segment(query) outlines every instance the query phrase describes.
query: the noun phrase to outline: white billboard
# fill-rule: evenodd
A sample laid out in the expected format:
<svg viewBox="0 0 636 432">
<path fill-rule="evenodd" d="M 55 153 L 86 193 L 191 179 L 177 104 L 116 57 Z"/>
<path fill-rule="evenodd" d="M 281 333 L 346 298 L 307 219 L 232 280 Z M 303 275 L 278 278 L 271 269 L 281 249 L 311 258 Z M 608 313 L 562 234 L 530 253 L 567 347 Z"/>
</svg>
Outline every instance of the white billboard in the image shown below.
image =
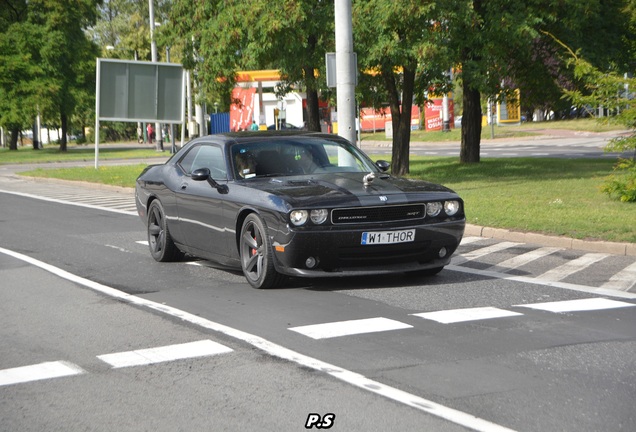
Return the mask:
<svg viewBox="0 0 636 432">
<path fill-rule="evenodd" d="M 181 64 L 131 61 L 97 58 L 97 77 L 96 112 L 97 120 L 137 122 L 183 123 L 185 115 L 185 77 L 183 68 Z"/>
</svg>

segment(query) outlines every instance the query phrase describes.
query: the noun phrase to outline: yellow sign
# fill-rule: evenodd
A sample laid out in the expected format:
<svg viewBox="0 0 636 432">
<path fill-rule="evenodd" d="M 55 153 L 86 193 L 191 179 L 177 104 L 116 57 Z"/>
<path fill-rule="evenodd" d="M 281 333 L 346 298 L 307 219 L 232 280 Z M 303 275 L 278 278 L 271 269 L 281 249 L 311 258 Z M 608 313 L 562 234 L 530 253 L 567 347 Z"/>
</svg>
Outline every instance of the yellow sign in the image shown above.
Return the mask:
<svg viewBox="0 0 636 432">
<path fill-rule="evenodd" d="M 520 96 L 520 90 L 516 88 L 515 93 L 515 99 L 507 101 L 504 95 L 501 100 L 497 105 L 497 117 L 498 123 L 521 123 Z"/>
</svg>

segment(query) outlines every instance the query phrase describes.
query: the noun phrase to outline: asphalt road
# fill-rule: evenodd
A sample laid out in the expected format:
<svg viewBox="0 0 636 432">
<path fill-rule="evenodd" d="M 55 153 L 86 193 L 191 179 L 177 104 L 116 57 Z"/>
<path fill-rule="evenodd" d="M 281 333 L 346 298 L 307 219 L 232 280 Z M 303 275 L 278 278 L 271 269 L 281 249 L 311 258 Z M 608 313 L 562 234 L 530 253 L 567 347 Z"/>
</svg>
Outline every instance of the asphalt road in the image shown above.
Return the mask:
<svg viewBox="0 0 636 432">
<path fill-rule="evenodd" d="M 561 249 L 513 268 L 510 261 L 543 248 L 539 245 L 510 244 L 490 239 L 468 237 L 452 265 L 434 278 L 416 279 L 403 276 L 323 280 L 293 280 L 280 290 L 254 291 L 240 275 L 199 260 L 168 264 L 154 263 L 146 248 L 144 226 L 115 193 L 91 190 L 92 204 L 75 189 L 63 197 L 42 199 L 0 191 L 0 331 L 4 347 L 0 352 L 0 430 L 304 430 L 311 413 L 319 415 L 334 430 L 399 430 L 636 431 L 636 307 L 633 285 L 608 290 L 607 284 L 633 266 L 635 257 L 590 254 Z M 69 376 L 25 382 L 19 381 L 21 367 L 52 363 Z M 173 359 L 164 348 L 176 344 L 180 356 L 195 342 L 193 359 Z M 134 366 L 114 366 L 105 360 L 124 362 L 157 357 L 164 361 Z M 30 368 L 25 376 L 36 376 Z"/>
</svg>

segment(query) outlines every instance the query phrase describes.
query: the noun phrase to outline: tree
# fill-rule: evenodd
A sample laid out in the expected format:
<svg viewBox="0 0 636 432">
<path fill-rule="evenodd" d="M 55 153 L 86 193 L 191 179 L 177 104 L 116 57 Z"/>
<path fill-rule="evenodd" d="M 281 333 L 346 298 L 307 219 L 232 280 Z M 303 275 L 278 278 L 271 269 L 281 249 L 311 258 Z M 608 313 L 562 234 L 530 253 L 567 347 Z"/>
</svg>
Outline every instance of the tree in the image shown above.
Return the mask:
<svg viewBox="0 0 636 432">
<path fill-rule="evenodd" d="M 283 94 L 294 88 L 303 88 L 307 95 L 308 130 L 320 131 L 320 120 L 318 106 L 319 90 L 324 87 L 324 80 L 317 77 L 314 71 L 323 71 L 319 76 L 324 76 L 324 59 L 325 53 L 333 44 L 333 3 L 328 1 L 296 0 L 213 1 L 195 5 L 185 0 L 176 0 L 171 11 L 171 19 L 174 23 L 174 39 L 191 40 L 190 54 L 183 63 L 187 68 L 196 70 L 207 93 L 220 100 L 226 107 L 230 103 L 229 96 L 236 83 L 236 75 L 239 70 L 273 67 L 280 70 L 282 82 L 278 91 Z"/>
<path fill-rule="evenodd" d="M 422 101 L 424 92 L 430 89 L 435 77 L 441 78 L 444 72 L 450 69 L 444 49 L 444 35 L 437 19 L 436 5 L 434 1 L 410 0 L 395 1 L 389 0 L 356 1 L 352 5 L 354 25 L 354 49 L 358 54 L 358 67 L 361 72 L 361 83 L 371 92 L 363 92 L 363 98 L 368 101 L 375 99 L 374 107 L 378 102 L 378 95 L 388 103 L 391 111 L 393 132 L 392 165 L 392 172 L 397 175 L 403 175 L 409 173 L 409 155 L 412 105 L 415 99 Z M 447 90 L 444 86 L 437 88 L 441 92 Z"/>
<path fill-rule="evenodd" d="M 244 56 L 256 59 L 259 64 L 273 65 L 280 70 L 283 82 L 279 90 L 279 94 L 286 94 L 295 87 L 305 88 L 307 100 L 307 130 L 320 131 L 319 94 L 321 90 L 326 90 L 325 71 L 325 54 L 334 47 L 335 41 L 334 18 L 334 6 L 332 1 L 298 0 L 291 2 L 287 0 L 262 0 L 258 2 L 253 2 L 256 8 L 246 20 L 249 44 L 244 51 Z"/>
<path fill-rule="evenodd" d="M 17 142 L 20 131 L 28 127 L 37 114 L 38 104 L 46 96 L 47 80 L 43 70 L 40 65 L 39 47 L 43 34 L 40 28 L 27 22 L 28 16 L 28 6 L 26 0 L 4 0 L 0 12 L 0 124 L 10 131 L 9 149 L 17 151 Z"/>
<path fill-rule="evenodd" d="M 593 0 L 582 2 L 578 0 L 565 0 L 558 2 L 546 0 L 527 1 L 523 0 L 450 0 L 439 3 L 444 23 L 448 23 L 449 37 L 449 47 L 461 70 L 460 77 L 463 87 L 463 110 L 460 161 L 466 163 L 479 162 L 480 152 L 481 117 L 482 96 L 496 98 L 498 94 L 504 93 L 508 86 L 523 87 L 534 92 L 535 103 L 555 96 L 558 84 L 568 80 L 562 63 L 556 56 L 554 46 L 541 35 L 540 30 L 552 30 L 570 39 L 576 48 L 585 47 L 599 62 L 620 61 L 618 54 L 621 50 L 626 36 L 633 38 L 627 30 L 622 10 L 626 0 L 613 0 L 609 1 Z M 603 35 L 598 38 L 590 38 L 591 34 Z M 571 86 L 577 84 L 570 81 Z"/>
<path fill-rule="evenodd" d="M 90 80 L 81 74 L 87 72 L 83 65 L 84 63 L 95 59 L 98 52 L 97 47 L 87 39 L 83 29 L 94 23 L 96 19 L 97 5 L 97 0 L 30 0 L 29 5 L 29 22 L 43 29 L 43 36 L 39 41 L 42 66 L 49 81 L 48 112 L 57 111 L 61 129 L 60 151 L 66 151 L 66 140 L 69 119 L 75 109 L 77 98 L 77 91 L 94 91 L 94 80 Z"/>
<path fill-rule="evenodd" d="M 66 150 L 66 134 L 68 127 L 68 120 L 73 113 L 77 99 L 82 92 L 94 92 L 94 60 L 96 56 L 95 47 L 86 37 L 82 29 L 94 22 L 97 0 L 4 0 L 1 18 L 4 32 L 0 34 L 0 122 L 11 130 L 13 147 L 17 139 L 18 132 L 32 123 L 34 117 L 39 113 L 49 122 L 60 123 L 62 128 L 61 150 Z M 87 63 L 91 63 L 93 67 L 86 67 Z"/>
</svg>

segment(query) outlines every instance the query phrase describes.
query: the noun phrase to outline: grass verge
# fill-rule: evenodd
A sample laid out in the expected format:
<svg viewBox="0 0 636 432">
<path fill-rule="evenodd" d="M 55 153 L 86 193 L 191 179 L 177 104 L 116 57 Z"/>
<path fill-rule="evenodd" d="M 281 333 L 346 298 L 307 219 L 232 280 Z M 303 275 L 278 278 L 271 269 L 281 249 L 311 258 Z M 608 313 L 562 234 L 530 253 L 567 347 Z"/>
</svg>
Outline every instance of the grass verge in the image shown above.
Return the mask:
<svg viewBox="0 0 636 432">
<path fill-rule="evenodd" d="M 572 159 L 516 158 L 483 159 L 480 164 L 460 164 L 455 157 L 423 157 L 413 156 L 410 163 L 411 171 L 410 177 L 443 184 L 455 190 L 466 202 L 467 222 L 478 225 L 586 239 L 626 242 L 636 242 L 636 225 L 634 221 L 635 204 L 613 201 L 599 190 L 603 180 L 611 171 L 615 161 L 607 159 Z M 104 166 L 96 170 L 90 167 L 47 170 L 42 169 L 21 173 L 30 176 L 58 178 L 79 181 L 89 181 L 133 188 L 136 178 L 146 165 L 140 164 L 125 166 Z"/>
<path fill-rule="evenodd" d="M 97 170 L 93 167 L 74 167 L 54 169 L 38 168 L 33 170 L 21 172 L 17 174 L 27 176 L 45 178 L 52 178 L 73 181 L 89 182 L 124 187 L 134 187 L 136 178 L 148 164 L 135 164 L 133 165 L 100 166 Z"/>
<path fill-rule="evenodd" d="M 35 150 L 31 147 L 21 147 L 17 150 L 9 150 L 6 148 L 0 148 L 0 164 L 52 163 L 74 161 L 93 161 L 95 158 L 95 152 L 94 148 L 78 146 L 69 146 L 66 152 L 61 152 L 56 144 L 55 146 L 45 146 L 43 149 Z M 153 147 L 143 148 L 132 148 L 110 147 L 104 145 L 99 147 L 99 159 L 122 159 L 168 157 L 170 155 L 169 151 L 157 152 Z"/>
<path fill-rule="evenodd" d="M 525 232 L 538 232 L 553 235 L 561 235 L 577 239 L 636 242 L 636 224 L 634 220 L 635 205 L 612 200 L 600 191 L 604 178 L 611 172 L 614 161 L 606 159 L 569 159 L 513 158 L 484 159 L 478 164 L 460 164 L 456 158 L 422 158 L 411 158 L 411 177 L 443 184 L 455 190 L 465 201 L 468 223 Z"/>
<path fill-rule="evenodd" d="M 553 129 L 578 131 L 599 132 L 620 131 L 624 129 L 623 125 L 606 122 L 601 122 L 594 118 L 538 122 L 528 122 L 518 125 L 494 126 L 494 129 L 489 125 L 482 126 L 481 139 L 487 141 L 493 138 L 499 139 L 502 138 L 518 138 L 541 135 L 540 131 L 544 131 Z M 454 128 L 447 132 L 418 130 L 411 132 L 411 142 L 438 142 L 461 141 L 461 129 Z M 391 139 L 386 137 L 385 131 L 373 133 L 363 133 L 361 137 L 362 141 L 391 141 Z"/>
</svg>

